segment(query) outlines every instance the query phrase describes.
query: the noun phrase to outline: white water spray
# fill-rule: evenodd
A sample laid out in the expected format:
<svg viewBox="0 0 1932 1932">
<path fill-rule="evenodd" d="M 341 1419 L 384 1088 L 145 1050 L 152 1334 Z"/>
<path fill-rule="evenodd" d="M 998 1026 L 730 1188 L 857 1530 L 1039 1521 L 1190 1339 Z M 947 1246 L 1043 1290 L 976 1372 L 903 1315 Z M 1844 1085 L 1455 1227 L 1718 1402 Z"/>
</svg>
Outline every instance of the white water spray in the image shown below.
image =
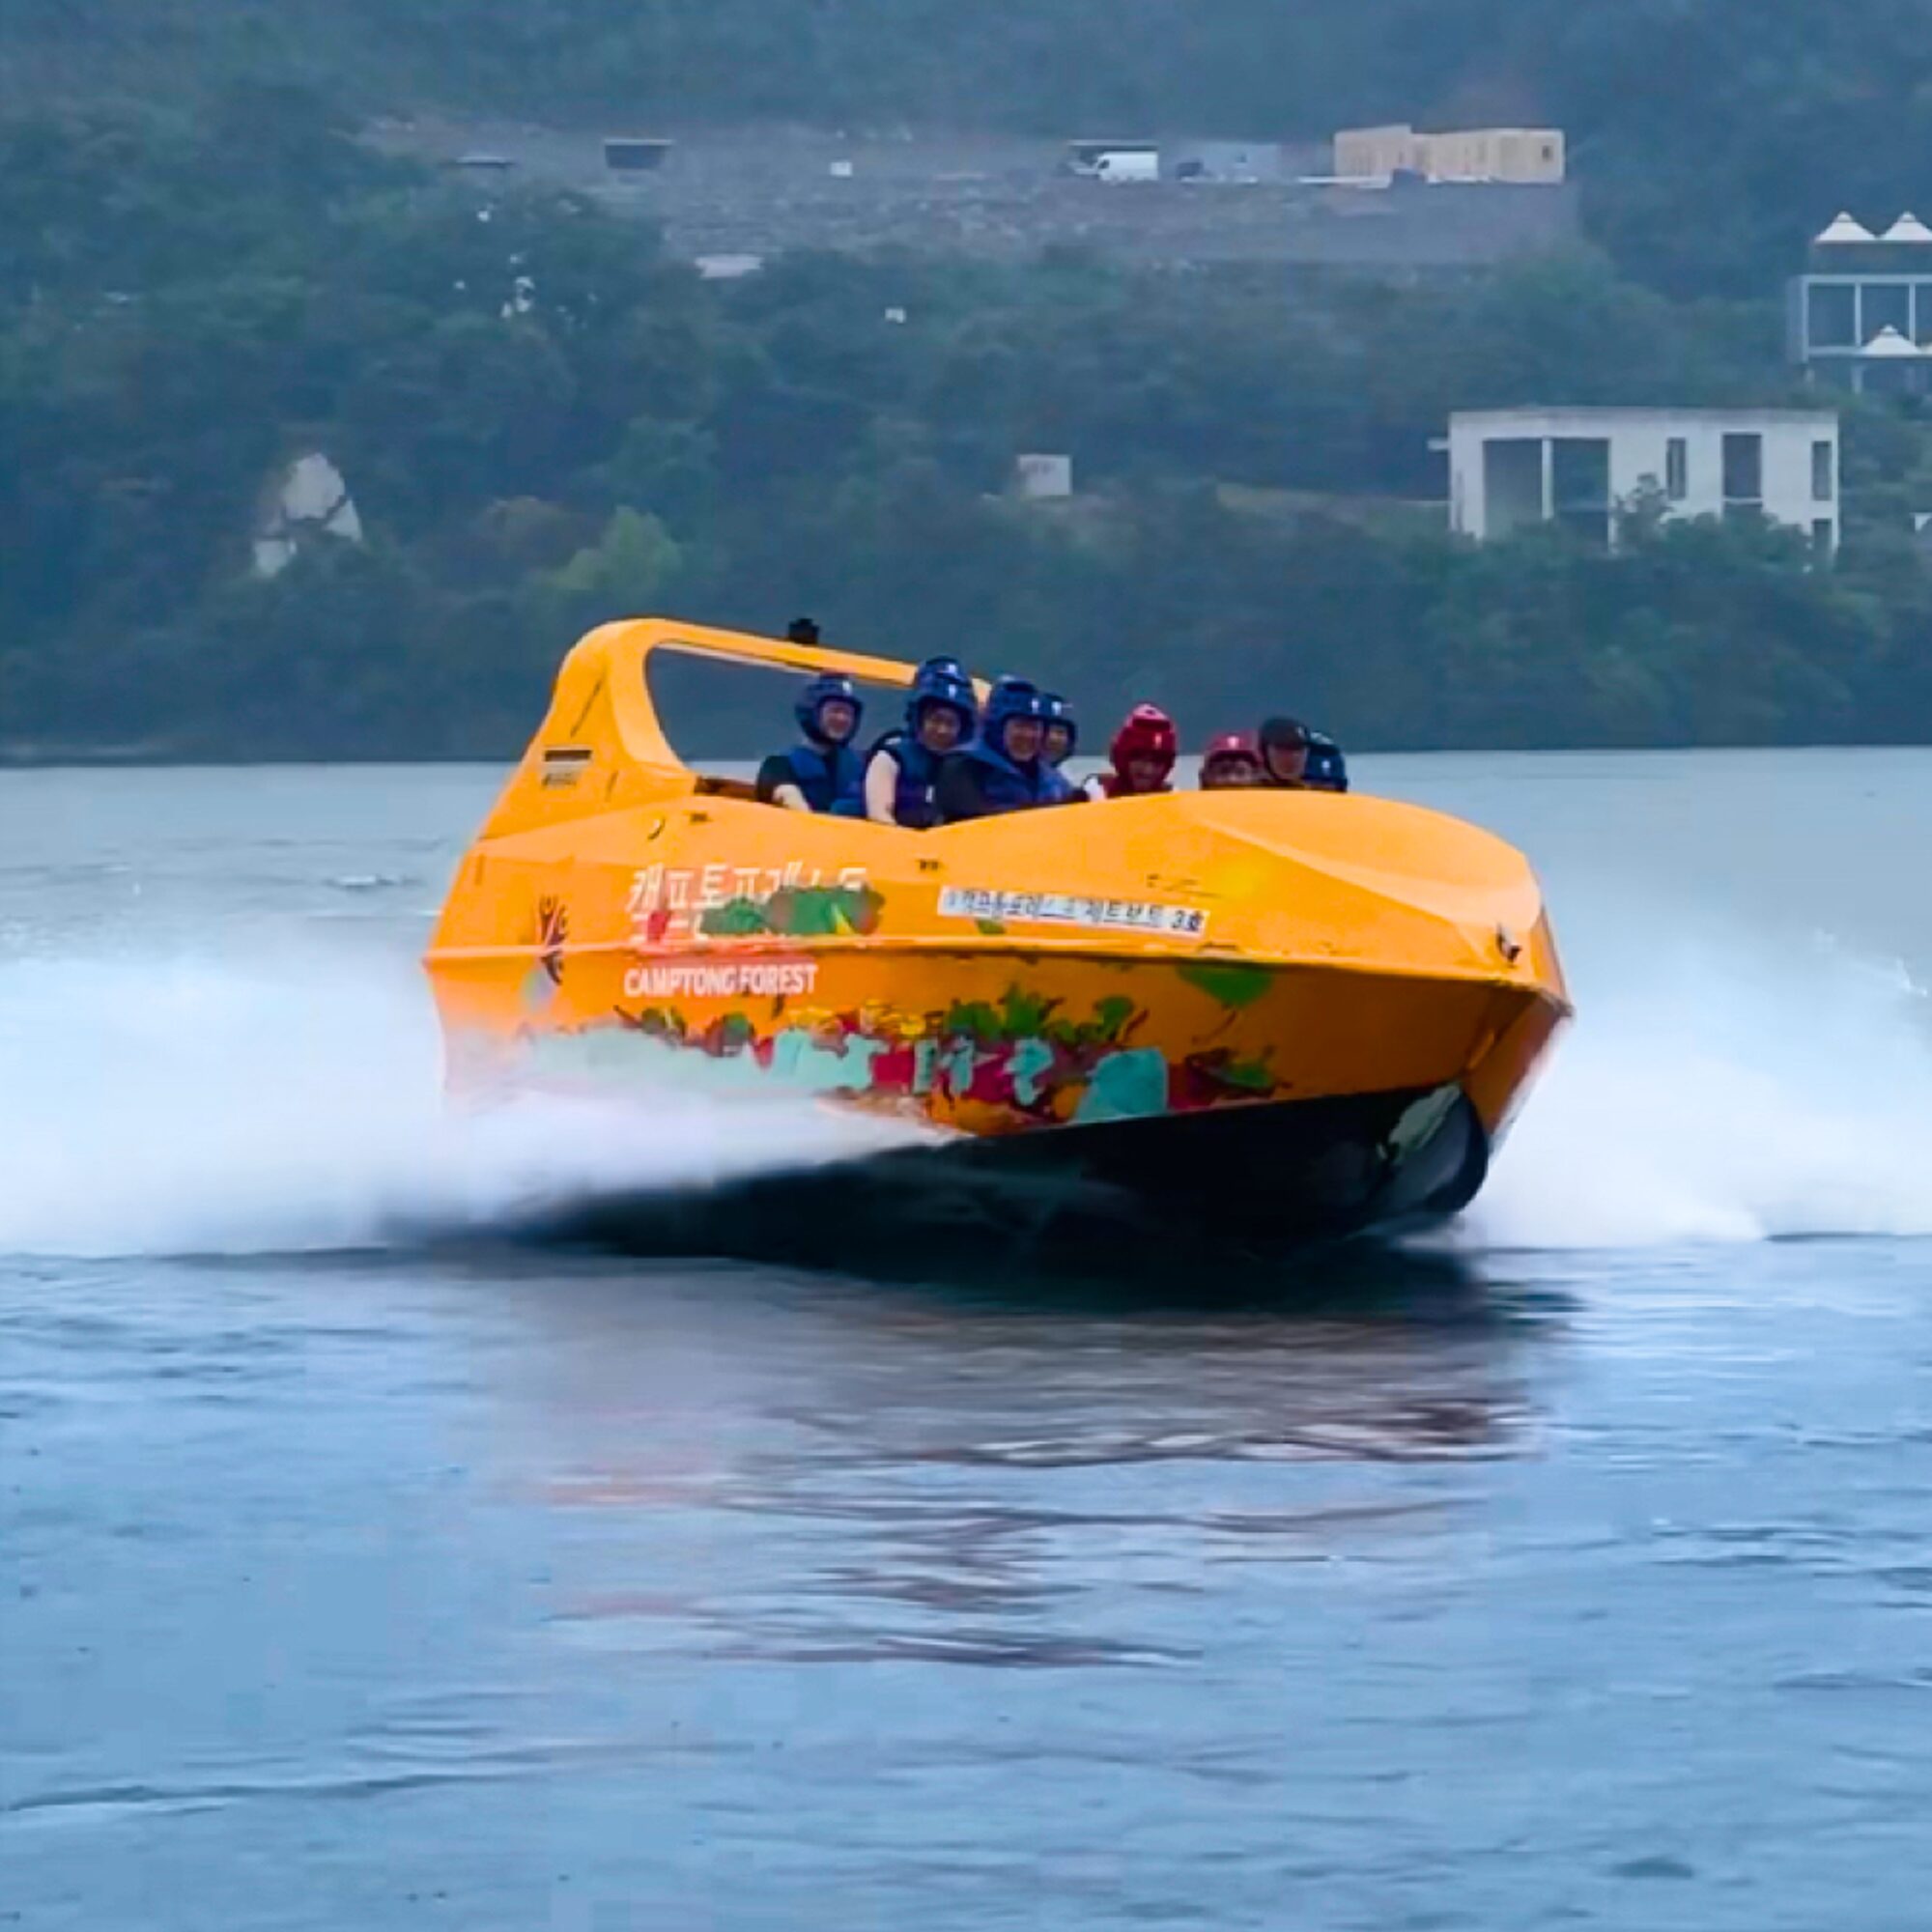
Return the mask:
<svg viewBox="0 0 1932 1932">
<path fill-rule="evenodd" d="M 647 1066 L 624 1100 L 537 1098 L 471 1115 L 445 1105 L 436 1025 L 426 990 L 406 964 L 319 974 L 314 964 L 246 967 L 185 959 L 145 964 L 40 959 L 0 966 L 0 1252 L 93 1256 L 347 1249 L 503 1223 L 534 1210 L 616 1191 L 701 1185 L 755 1172 L 824 1162 L 903 1141 L 905 1129 L 830 1112 L 807 1100 L 720 1098 L 651 1081 Z"/>
<path fill-rule="evenodd" d="M 1902 965 L 1857 960 L 1825 940 L 1791 952 L 1717 937 L 1662 948 L 1642 944 L 1635 923 L 1577 953 L 1579 1022 L 1566 1035 L 1461 1233 L 1465 1245 L 1552 1248 L 1620 1247 L 1819 1236 L 1932 1234 L 1932 1011 Z"/>
<path fill-rule="evenodd" d="M 776 1096 L 727 1099 L 695 1094 L 644 1065 L 625 1103 L 540 1099 L 475 1116 L 450 1111 L 441 1094 L 439 1040 L 426 991 L 408 963 L 320 970 L 311 955 L 297 963 L 37 959 L 0 966 L 0 1252 L 93 1255 L 346 1249 L 500 1224 L 532 1210 L 615 1191 L 689 1186 L 860 1153 L 903 1140 L 906 1130 Z M 1932 1055 L 1925 1001 L 1898 968 L 1878 969 L 1823 946 L 1794 957 L 1737 943 L 1640 949 L 1600 932 L 1599 944 L 1575 947 L 1579 1014 L 1457 1238 L 1462 1246 L 1579 1249 L 1838 1235 L 1932 1234 Z"/>
</svg>

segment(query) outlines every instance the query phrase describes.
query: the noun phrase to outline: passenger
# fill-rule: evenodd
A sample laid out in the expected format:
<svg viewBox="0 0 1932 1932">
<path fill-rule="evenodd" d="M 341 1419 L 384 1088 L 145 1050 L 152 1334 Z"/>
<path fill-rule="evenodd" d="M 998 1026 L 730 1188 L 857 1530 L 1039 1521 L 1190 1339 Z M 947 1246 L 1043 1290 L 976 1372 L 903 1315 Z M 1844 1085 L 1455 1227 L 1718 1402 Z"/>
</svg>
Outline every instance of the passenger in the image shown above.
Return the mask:
<svg viewBox="0 0 1932 1932">
<path fill-rule="evenodd" d="M 1178 736 L 1173 720 L 1156 706 L 1146 704 L 1136 706 L 1114 737 L 1110 750 L 1111 770 L 1089 781 L 1089 795 L 1106 799 L 1161 793 L 1171 789 L 1171 777 L 1178 754 Z"/>
<path fill-rule="evenodd" d="M 1311 740 L 1307 727 L 1293 718 L 1276 717 L 1267 720 L 1263 725 L 1260 736 L 1262 782 L 1279 788 L 1309 789 L 1307 775 Z"/>
<path fill-rule="evenodd" d="M 1204 791 L 1263 786 L 1268 782 L 1264 771 L 1261 753 L 1253 736 L 1247 733 L 1223 733 L 1210 742 L 1201 766 L 1200 786 Z"/>
<path fill-rule="evenodd" d="M 1077 724 L 1072 707 L 1067 699 L 1056 693 L 1043 693 L 1043 698 L 1047 708 L 1042 753 L 1046 761 L 1057 768 L 1074 752 L 1077 742 Z"/>
<path fill-rule="evenodd" d="M 1311 730 L 1308 734 L 1307 759 L 1302 781 L 1307 788 L 1341 793 L 1349 791 L 1349 781 L 1345 757 L 1337 742 L 1326 733 Z"/>
<path fill-rule="evenodd" d="M 823 672 L 811 678 L 800 693 L 794 708 L 805 741 L 784 753 L 766 758 L 758 770 L 755 788 L 757 800 L 793 810 L 850 816 L 864 815 L 863 765 L 851 744 L 863 716 L 863 703 L 850 677 Z"/>
<path fill-rule="evenodd" d="M 1043 694 L 1047 709 L 1042 747 L 1042 759 L 1049 772 L 1052 789 L 1056 796 L 1052 802 L 1067 803 L 1084 800 L 1086 794 L 1061 768 L 1077 748 L 1077 721 L 1070 702 L 1056 693 Z"/>
<path fill-rule="evenodd" d="M 944 761 L 935 790 L 940 819 L 947 823 L 1062 802 L 1052 781 L 1054 775 L 1041 756 L 1047 707 L 1044 696 L 1030 681 L 1005 676 L 995 684 L 987 699 L 975 741 Z"/>
<path fill-rule="evenodd" d="M 873 748 L 865 771 L 865 814 L 874 822 L 923 830 L 940 823 L 935 793 L 944 759 L 971 737 L 977 722 L 977 701 L 973 682 L 955 658 L 934 657 L 920 667 L 911 688 L 903 727 L 888 734 Z"/>
</svg>

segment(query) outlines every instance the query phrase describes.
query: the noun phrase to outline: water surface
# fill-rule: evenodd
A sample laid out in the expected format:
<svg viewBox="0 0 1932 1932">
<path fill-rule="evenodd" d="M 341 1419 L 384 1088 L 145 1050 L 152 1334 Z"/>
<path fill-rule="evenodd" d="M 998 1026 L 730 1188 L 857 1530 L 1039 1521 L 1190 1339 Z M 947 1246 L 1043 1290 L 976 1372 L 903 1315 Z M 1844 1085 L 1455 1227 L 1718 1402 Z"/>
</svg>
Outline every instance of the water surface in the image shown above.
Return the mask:
<svg viewBox="0 0 1932 1932">
<path fill-rule="evenodd" d="M 1367 782 L 1481 818 L 1533 852 L 1548 885 L 1583 1014 L 1471 1222 L 1429 1252 L 1191 1283 L 900 1279 L 520 1249 L 497 1233 L 529 1194 L 611 1177 L 736 1175 L 795 1153 L 801 1117 L 658 1095 L 618 1132 L 547 1114 L 486 1129 L 445 1119 L 413 952 L 495 775 L 467 769 L 0 775 L 0 1924 L 73 1928 L 1051 1928 L 1160 1922 L 1226 1927 L 1918 1927 L 1932 1859 L 1921 1818 L 1932 1782 L 1932 1067 L 1917 983 L 1932 973 L 1932 904 L 1912 884 L 1932 824 L 1932 754 L 1363 759 Z"/>
</svg>

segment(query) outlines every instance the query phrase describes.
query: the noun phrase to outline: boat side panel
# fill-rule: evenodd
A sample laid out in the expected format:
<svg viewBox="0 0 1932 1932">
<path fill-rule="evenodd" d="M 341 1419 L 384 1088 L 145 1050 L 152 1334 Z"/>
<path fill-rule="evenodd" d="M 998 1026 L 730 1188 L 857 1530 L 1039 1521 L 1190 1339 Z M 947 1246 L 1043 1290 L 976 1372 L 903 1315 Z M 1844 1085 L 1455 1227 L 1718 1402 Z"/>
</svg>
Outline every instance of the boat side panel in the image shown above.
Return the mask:
<svg viewBox="0 0 1932 1932">
<path fill-rule="evenodd" d="M 1495 1059 L 1479 1110 L 1497 1119 L 1536 1050 L 1496 1054 L 1524 1007 L 1560 1003 L 1560 976 L 1537 927 L 1515 961 L 1499 950 L 1500 920 L 1456 921 L 1317 871 L 1195 816 L 1196 799 L 1175 797 L 1143 827 L 1121 806 L 958 827 L 936 838 L 687 794 L 485 838 L 464 861 L 428 960 L 460 1080 L 519 1059 L 541 1075 L 648 1080 L 651 1047 L 672 1050 L 723 1079 L 768 1080 L 985 1134 L 1350 1093 L 1434 1089 Z M 1303 956 L 1255 955 L 1256 924 L 1272 922 L 1277 944 Z M 1160 818 L 1175 820 L 1171 840 L 1152 838 Z"/>
<path fill-rule="evenodd" d="M 771 1085 L 907 1114 L 980 1135 L 1132 1120 L 1229 1106 L 1365 1092 L 1434 1089 L 1463 1079 L 1496 1036 L 1496 993 L 1490 987 L 1208 961 L 1127 960 L 1004 952 L 922 952 L 739 948 L 703 956 L 545 953 L 532 965 L 514 959 L 448 961 L 435 975 L 458 1074 L 496 1067 L 548 1084 L 638 1085 L 664 1075 L 667 1053 L 704 1066 L 715 1084 Z"/>
</svg>

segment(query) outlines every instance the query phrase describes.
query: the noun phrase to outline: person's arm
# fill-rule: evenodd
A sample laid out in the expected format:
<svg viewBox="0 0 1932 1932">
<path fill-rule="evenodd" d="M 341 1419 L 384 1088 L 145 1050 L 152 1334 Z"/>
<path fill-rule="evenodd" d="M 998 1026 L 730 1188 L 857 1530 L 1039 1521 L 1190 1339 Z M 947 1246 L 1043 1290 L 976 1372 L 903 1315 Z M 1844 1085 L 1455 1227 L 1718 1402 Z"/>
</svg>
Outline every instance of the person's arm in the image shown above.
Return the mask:
<svg viewBox="0 0 1932 1932">
<path fill-rule="evenodd" d="M 874 753 L 867 767 L 864 787 L 866 816 L 872 822 L 888 825 L 896 824 L 896 790 L 901 768 L 892 753 L 882 749 Z"/>
<path fill-rule="evenodd" d="M 763 761 L 756 776 L 755 791 L 759 801 L 793 810 L 810 811 L 810 808 L 804 794 L 797 784 L 789 759 L 781 754 L 776 754 Z"/>
<path fill-rule="evenodd" d="M 942 822 L 949 823 L 988 815 L 990 808 L 979 783 L 970 759 L 954 755 L 947 758 L 941 766 L 934 792 L 936 809 Z"/>
</svg>

